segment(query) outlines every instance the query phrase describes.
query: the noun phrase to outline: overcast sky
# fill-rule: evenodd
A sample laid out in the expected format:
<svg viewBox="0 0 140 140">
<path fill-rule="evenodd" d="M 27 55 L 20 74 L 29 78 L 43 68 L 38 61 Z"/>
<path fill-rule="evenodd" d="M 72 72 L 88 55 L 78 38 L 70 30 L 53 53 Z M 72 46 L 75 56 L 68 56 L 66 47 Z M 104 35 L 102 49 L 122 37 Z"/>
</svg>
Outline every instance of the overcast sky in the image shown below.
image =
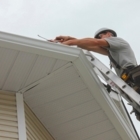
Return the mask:
<svg viewBox="0 0 140 140">
<path fill-rule="evenodd" d="M 63 35 L 67 35 L 79 38 L 89 37 L 93 37 L 96 30 L 103 27 L 107 27 L 113 29 L 117 32 L 118 36 L 126 40 L 131 46 L 136 56 L 138 64 L 140 64 L 140 4 L 140 0 L 0 0 L 0 31 L 7 32 L 38 39 L 38 34 L 49 39 L 55 38 L 56 36 Z M 110 64 L 107 57 L 95 54 L 101 61 L 107 65 Z M 136 126 L 136 128 L 140 130 L 140 122 L 136 121 L 135 116 L 131 115 L 134 122 Z M 128 108 L 130 112 L 130 108 L 128 107 Z"/>
</svg>

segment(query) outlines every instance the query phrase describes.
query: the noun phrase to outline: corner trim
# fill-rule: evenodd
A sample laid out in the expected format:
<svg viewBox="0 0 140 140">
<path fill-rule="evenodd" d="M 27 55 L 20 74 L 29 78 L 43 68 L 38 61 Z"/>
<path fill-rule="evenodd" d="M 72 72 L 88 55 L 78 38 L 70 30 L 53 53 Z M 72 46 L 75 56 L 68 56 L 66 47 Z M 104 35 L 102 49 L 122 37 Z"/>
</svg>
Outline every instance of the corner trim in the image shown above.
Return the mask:
<svg viewBox="0 0 140 140">
<path fill-rule="evenodd" d="M 18 127 L 19 140 L 27 140 L 26 131 L 25 117 L 24 108 L 24 104 L 23 95 L 19 93 L 16 93 L 16 98 L 17 112 Z"/>
</svg>

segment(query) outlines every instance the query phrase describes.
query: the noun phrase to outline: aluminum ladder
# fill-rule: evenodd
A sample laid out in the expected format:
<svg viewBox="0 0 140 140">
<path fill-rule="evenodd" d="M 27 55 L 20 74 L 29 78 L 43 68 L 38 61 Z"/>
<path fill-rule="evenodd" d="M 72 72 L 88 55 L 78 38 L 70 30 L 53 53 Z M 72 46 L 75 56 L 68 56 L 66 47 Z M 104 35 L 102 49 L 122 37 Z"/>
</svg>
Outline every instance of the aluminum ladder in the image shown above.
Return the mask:
<svg viewBox="0 0 140 140">
<path fill-rule="evenodd" d="M 132 88 L 119 77 L 99 60 L 90 52 L 88 51 L 86 51 L 85 54 L 87 58 L 91 63 L 96 74 L 108 84 L 112 89 L 116 91 L 116 94 L 119 94 L 129 102 L 129 105 L 133 106 L 140 114 L 140 95 Z M 115 92 L 114 93 L 115 95 Z"/>
</svg>

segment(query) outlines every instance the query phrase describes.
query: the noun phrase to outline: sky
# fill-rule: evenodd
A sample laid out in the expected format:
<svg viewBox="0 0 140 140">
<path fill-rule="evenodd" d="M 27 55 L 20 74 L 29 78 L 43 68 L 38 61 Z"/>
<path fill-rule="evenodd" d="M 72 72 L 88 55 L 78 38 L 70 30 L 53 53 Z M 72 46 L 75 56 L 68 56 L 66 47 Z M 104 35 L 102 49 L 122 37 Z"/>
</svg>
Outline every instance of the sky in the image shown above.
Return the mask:
<svg viewBox="0 0 140 140">
<path fill-rule="evenodd" d="M 62 35 L 66 35 L 78 38 L 90 37 L 94 37 L 94 33 L 100 28 L 105 27 L 110 28 L 116 31 L 118 36 L 122 38 L 128 42 L 132 48 L 135 54 L 138 64 L 140 64 L 140 21 L 140 1 L 138 0 L 79 0 L 0 0 L 0 31 L 11 33 L 32 38 L 41 39 L 37 36 L 38 34 L 48 39 L 53 39 L 57 36 Z M 102 61 L 105 65 L 109 66 L 109 61 L 107 57 L 100 55 L 94 53 L 95 56 Z M 140 123 L 135 118 L 134 114 L 131 116 L 134 123 L 138 132 L 139 132 L 140 128 Z M 130 113 L 132 107 L 127 106 Z"/>
</svg>

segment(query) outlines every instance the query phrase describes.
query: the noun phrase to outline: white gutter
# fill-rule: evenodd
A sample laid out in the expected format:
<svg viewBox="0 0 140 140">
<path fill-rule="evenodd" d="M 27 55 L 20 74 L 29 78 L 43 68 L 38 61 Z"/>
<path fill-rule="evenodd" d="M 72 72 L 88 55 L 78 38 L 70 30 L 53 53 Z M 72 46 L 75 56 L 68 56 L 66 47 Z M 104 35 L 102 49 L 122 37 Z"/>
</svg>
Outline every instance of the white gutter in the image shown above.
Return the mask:
<svg viewBox="0 0 140 140">
<path fill-rule="evenodd" d="M 73 47 L 66 47 L 66 45 L 58 44 L 50 42 L 34 39 L 21 36 L 7 33 L 1 32 L 0 33 L 0 46 L 5 48 L 12 49 L 19 51 L 27 52 L 30 53 L 37 54 L 49 57 L 60 59 L 71 61 L 72 61 L 77 58 L 78 58 L 79 54 L 81 51 L 81 49 L 77 48 L 73 49 Z"/>
</svg>

